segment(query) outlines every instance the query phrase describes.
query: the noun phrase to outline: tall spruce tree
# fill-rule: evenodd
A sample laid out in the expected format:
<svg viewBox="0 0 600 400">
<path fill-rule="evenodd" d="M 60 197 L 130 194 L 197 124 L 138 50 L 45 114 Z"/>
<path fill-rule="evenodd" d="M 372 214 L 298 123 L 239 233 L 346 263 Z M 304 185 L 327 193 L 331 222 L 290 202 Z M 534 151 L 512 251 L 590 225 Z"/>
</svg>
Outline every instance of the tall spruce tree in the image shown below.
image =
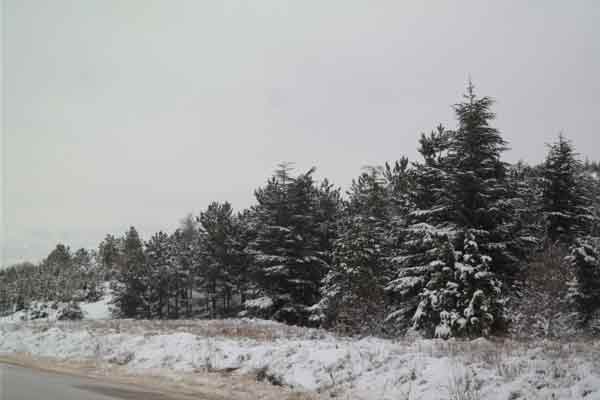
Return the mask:
<svg viewBox="0 0 600 400">
<path fill-rule="evenodd" d="M 583 174 L 582 163 L 578 160 L 572 144 L 561 134 L 556 142 L 549 145 L 549 151 L 542 168 L 542 210 L 545 220 L 547 238 L 553 242 L 559 241 L 568 244 L 572 243 L 578 237 L 584 236 L 589 232 L 594 218 L 590 200 L 583 185 Z"/>
<path fill-rule="evenodd" d="M 242 263 L 246 262 L 241 253 L 241 247 L 238 241 L 236 221 L 231 205 L 227 202 L 223 203 L 213 202 L 208 206 L 207 210 L 201 213 L 199 220 L 204 238 L 205 258 L 206 263 L 205 274 L 205 288 L 209 301 L 209 312 L 214 319 L 218 315 L 227 315 L 231 313 L 233 297 L 239 286 L 238 280 L 244 272 Z"/>
<path fill-rule="evenodd" d="M 440 125 L 428 135 L 422 134 L 419 143 L 419 151 L 424 161 L 415 163 L 411 172 L 411 188 L 409 196 L 412 206 L 404 224 L 398 227 L 399 246 L 389 261 L 393 273 L 385 288 L 388 300 L 388 308 L 385 321 L 387 331 L 395 333 L 404 333 L 410 328 L 420 330 L 427 336 L 433 336 L 440 320 L 439 315 L 433 315 L 437 311 L 422 304 L 418 314 L 420 304 L 426 297 L 426 287 L 432 279 L 437 282 L 445 269 L 453 267 L 453 263 L 449 264 L 447 254 L 450 237 L 454 231 L 454 224 L 450 218 L 450 212 L 446 187 L 446 182 L 450 177 L 450 165 L 448 159 L 448 152 L 454 133 Z M 424 315 L 428 311 L 431 315 Z"/>
<path fill-rule="evenodd" d="M 477 98 L 473 85 L 469 82 L 464 102 L 455 105 L 454 109 L 458 122 L 457 131 L 447 132 L 441 127 L 429 137 L 422 136 L 420 149 L 425 164 L 416 166 L 415 211 L 411 213 L 412 223 L 407 230 L 403 247 L 393 263 L 396 267 L 396 277 L 386 286 L 393 305 L 387 318 L 401 326 L 407 314 L 412 314 L 412 327 L 428 336 L 473 336 L 489 334 L 493 328 L 503 325 L 504 315 L 496 273 L 505 274 L 515 259 L 510 252 L 512 238 L 507 227 L 510 222 L 506 181 L 506 167 L 500 158 L 507 145 L 500 134 L 490 123 L 494 116 L 490 109 L 494 101 L 487 97 Z M 465 271 L 473 271 L 477 279 L 465 279 Z M 476 247 L 477 255 L 471 254 Z"/>
<path fill-rule="evenodd" d="M 570 255 L 566 258 L 567 264 L 570 268 L 574 276 L 573 280 L 569 282 L 568 297 L 569 301 L 575 310 L 578 316 L 579 322 L 584 327 L 588 326 L 594 317 L 598 318 L 600 315 L 595 315 L 600 309 L 600 253 L 598 250 L 598 239 L 594 240 L 587 238 L 578 240 L 572 247 Z M 600 329 L 599 325 L 596 329 Z"/>
<path fill-rule="evenodd" d="M 139 277 L 139 281 L 143 285 L 144 289 L 140 296 L 143 303 L 143 312 L 148 319 L 157 318 L 162 319 L 170 316 L 170 299 L 175 281 L 171 242 L 169 236 L 162 232 L 158 232 L 147 242 L 144 248 L 144 259 L 146 267 Z"/>
<path fill-rule="evenodd" d="M 173 262 L 178 274 L 181 278 L 181 311 L 189 318 L 193 315 L 194 309 L 194 292 L 198 287 L 200 283 L 200 273 L 205 265 L 205 259 L 203 237 L 200 232 L 198 219 L 189 214 L 181 221 L 179 228 L 175 231 L 171 237 Z"/>
<path fill-rule="evenodd" d="M 119 260 L 122 255 L 123 245 L 123 238 L 116 238 L 112 235 L 108 234 L 98 247 L 98 255 L 100 266 L 104 273 L 104 280 L 109 281 L 114 277 L 117 271 Z"/>
<path fill-rule="evenodd" d="M 255 193 L 258 204 L 254 210 L 256 221 L 256 238 L 248 245 L 254 260 L 254 278 L 262 293 L 270 298 L 266 304 L 273 304 L 272 318 L 290 323 L 303 324 L 307 322 L 310 312 L 309 308 L 319 300 L 319 284 L 327 270 L 328 266 L 319 247 L 320 239 L 317 218 L 314 183 L 312 176 L 314 168 L 303 174 L 292 176 L 290 165 L 281 165 L 265 187 L 258 189 Z"/>
<path fill-rule="evenodd" d="M 143 297 L 146 287 L 143 278 L 147 275 L 144 251 L 142 242 L 137 231 L 134 227 L 130 227 L 125 236 L 122 257 L 120 257 L 115 281 L 113 283 L 113 298 L 112 303 L 114 315 L 119 318 L 136 318 L 145 315 L 147 308 L 144 306 Z"/>
<path fill-rule="evenodd" d="M 337 238 L 334 242 L 331 268 L 323 281 L 321 289 L 322 300 L 312 308 L 312 320 L 324 326 L 331 327 L 350 333 L 372 333 L 381 328 L 384 310 L 384 300 L 383 285 L 386 275 L 386 243 L 389 230 L 389 201 L 386 181 L 380 170 L 371 168 L 352 183 L 346 209 L 339 224 Z"/>
</svg>

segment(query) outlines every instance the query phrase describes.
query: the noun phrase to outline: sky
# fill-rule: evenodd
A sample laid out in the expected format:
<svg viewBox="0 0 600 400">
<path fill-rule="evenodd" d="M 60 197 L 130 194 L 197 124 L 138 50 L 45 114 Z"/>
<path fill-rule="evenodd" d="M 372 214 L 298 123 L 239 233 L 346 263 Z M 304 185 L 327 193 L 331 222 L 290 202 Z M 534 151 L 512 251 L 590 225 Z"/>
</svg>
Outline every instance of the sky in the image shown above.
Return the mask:
<svg viewBox="0 0 600 400">
<path fill-rule="evenodd" d="M 72 0 L 4 0 L 2 14 L 2 264 L 28 259 L 38 261 L 60 241 L 73 247 L 95 247 L 107 232 L 119 234 L 134 224 L 146 239 L 153 231 L 174 229 L 187 213 L 197 214 L 212 201 L 229 201 L 237 210 L 253 204 L 253 190 L 264 184 L 278 163 L 292 160 L 300 171 L 316 166 L 318 178 L 326 177 L 345 189 L 362 168 L 406 156 L 415 160 L 418 136 L 442 123 L 449 128 L 456 127 L 451 105 L 460 101 L 470 76 L 479 94 L 495 98 L 496 126 L 510 143 L 506 161 L 541 162 L 548 144 L 561 132 L 571 139 L 582 156 L 600 160 L 598 141 L 600 116 L 600 4 L 595 1 L 400 1 L 370 0 L 288 1 Z"/>
</svg>

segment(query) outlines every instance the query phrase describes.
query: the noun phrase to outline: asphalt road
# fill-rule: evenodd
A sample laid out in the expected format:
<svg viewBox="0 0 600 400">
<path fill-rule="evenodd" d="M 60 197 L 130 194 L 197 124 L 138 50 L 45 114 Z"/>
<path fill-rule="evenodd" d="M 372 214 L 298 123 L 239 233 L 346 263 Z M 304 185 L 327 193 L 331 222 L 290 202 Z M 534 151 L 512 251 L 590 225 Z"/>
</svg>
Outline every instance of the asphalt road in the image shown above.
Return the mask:
<svg viewBox="0 0 600 400">
<path fill-rule="evenodd" d="M 67 375 L 57 374 L 4 364 L 0 364 L 0 400 L 177 400 L 181 398 L 167 396 L 163 394 L 150 392 L 138 387 L 118 384 L 105 383 L 98 380 Z"/>
</svg>

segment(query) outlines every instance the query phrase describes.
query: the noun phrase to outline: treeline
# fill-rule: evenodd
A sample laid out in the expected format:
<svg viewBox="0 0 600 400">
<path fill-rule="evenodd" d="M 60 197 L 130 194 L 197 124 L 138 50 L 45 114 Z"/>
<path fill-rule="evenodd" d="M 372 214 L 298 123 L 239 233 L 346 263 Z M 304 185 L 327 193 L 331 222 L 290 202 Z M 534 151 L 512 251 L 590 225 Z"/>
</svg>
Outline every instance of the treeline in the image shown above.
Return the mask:
<svg viewBox="0 0 600 400">
<path fill-rule="evenodd" d="M 0 308 L 13 311 L 36 299 L 51 300 L 73 296 L 93 297 L 100 279 L 112 281 L 114 316 L 126 318 L 220 318 L 239 315 L 263 317 L 295 324 L 326 327 L 350 333 L 373 333 L 397 335 L 416 330 L 426 337 L 474 337 L 518 330 L 526 325 L 550 334 L 554 325 L 568 317 L 570 325 L 592 330 L 600 304 L 600 269 L 598 253 L 598 164 L 580 161 L 571 143 L 562 135 L 548 147 L 547 159 L 541 165 L 507 164 L 501 159 L 508 145 L 493 125 L 492 99 L 476 96 L 470 84 L 463 101 L 453 106 L 458 125 L 454 131 L 441 126 L 419 138 L 420 161 L 410 163 L 407 158 L 363 171 L 344 195 L 328 181 L 316 182 L 313 169 L 296 174 L 289 164 L 282 164 L 264 186 L 255 190 L 256 204 L 236 214 L 229 203 L 212 203 L 198 216 L 188 216 L 173 234 L 157 233 L 144 243 L 133 226 L 123 237 L 107 236 L 85 264 L 62 245 L 38 266 L 19 266 L 0 272 Z"/>
<path fill-rule="evenodd" d="M 59 243 L 54 250 L 38 265 L 26 262 L 8 268 L 0 271 L 0 315 L 21 310 L 28 307 L 32 302 L 54 302 L 93 301 L 98 300 L 103 294 L 102 284 L 106 277 L 96 262 L 96 252 L 87 250 L 82 248 L 73 253 L 68 247 Z"/>
</svg>

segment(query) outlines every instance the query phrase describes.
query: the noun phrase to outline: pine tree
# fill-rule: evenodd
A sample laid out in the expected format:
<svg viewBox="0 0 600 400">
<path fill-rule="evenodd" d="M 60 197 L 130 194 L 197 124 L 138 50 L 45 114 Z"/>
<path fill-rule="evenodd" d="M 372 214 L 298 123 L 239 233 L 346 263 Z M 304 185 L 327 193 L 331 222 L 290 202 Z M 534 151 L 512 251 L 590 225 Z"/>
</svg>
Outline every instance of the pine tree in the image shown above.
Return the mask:
<svg viewBox="0 0 600 400">
<path fill-rule="evenodd" d="M 472 337 L 487 336 L 493 331 L 503 330 L 506 322 L 501 294 L 501 284 L 491 269 L 491 257 L 483 254 L 477 240 L 477 230 L 467 230 L 464 235 L 462 251 L 457 253 L 455 279 L 458 284 L 458 296 L 456 318 L 451 313 L 449 326 L 454 332 L 453 336 L 467 336 Z"/>
<path fill-rule="evenodd" d="M 409 213 L 402 246 L 392 261 L 396 275 L 386 287 L 391 306 L 386 321 L 393 323 L 395 329 L 402 331 L 407 327 L 407 317 L 411 315 L 412 327 L 427 336 L 473 336 L 490 334 L 490 327 L 499 328 L 503 319 L 501 295 L 494 273 L 506 274 L 516 259 L 511 252 L 514 233 L 511 229 L 510 206 L 506 180 L 506 165 L 499 159 L 507 145 L 497 130 L 489 125 L 495 115 L 489 110 L 494 101 L 487 97 L 475 97 L 473 85 L 469 83 L 465 101 L 454 106 L 458 122 L 458 130 L 450 132 L 440 127 L 429 136 L 422 135 L 419 148 L 424 160 L 423 164 L 416 164 L 414 174 L 414 202 L 416 209 Z M 469 278 L 465 271 L 473 271 L 477 279 Z M 472 254 L 472 243 L 476 243 L 477 255 Z M 462 240 L 465 236 L 477 239 Z"/>
<path fill-rule="evenodd" d="M 413 192 L 415 183 L 413 171 L 411 170 L 408 158 L 402 157 L 401 159 L 393 163 L 393 166 L 386 162 L 382 173 L 385 183 L 388 201 L 388 206 L 390 218 L 396 220 L 397 224 L 405 225 L 408 213 L 414 208 L 414 203 L 411 194 Z"/>
<path fill-rule="evenodd" d="M 448 250 L 451 246 L 449 236 L 450 232 L 426 223 L 414 223 L 403 230 L 403 242 L 398 254 L 390 259 L 390 263 L 396 272 L 386 285 L 385 289 L 388 299 L 388 309 L 385 321 L 387 330 L 391 333 L 404 333 L 410 328 L 422 331 L 425 336 L 432 337 L 439 322 L 439 316 L 425 314 L 429 312 L 433 313 L 440 310 L 426 307 L 424 300 L 429 296 L 429 291 L 425 291 L 428 285 L 440 286 L 438 282 L 442 276 L 449 277 L 453 275 L 446 269 L 453 268 L 454 264 Z"/>
<path fill-rule="evenodd" d="M 579 316 L 579 320 L 582 326 L 587 326 L 600 308 L 600 253 L 597 246 L 597 241 L 588 238 L 578 240 L 572 247 L 570 255 L 566 259 L 567 264 L 574 275 L 574 279 L 569 283 L 568 298 Z"/>
<path fill-rule="evenodd" d="M 549 151 L 543 166 L 542 179 L 543 192 L 542 197 L 542 211 L 546 220 L 546 230 L 548 239 L 554 242 L 559 241 L 570 245 L 576 237 L 587 235 L 594 219 L 590 200 L 586 193 L 586 189 L 583 185 L 583 174 L 582 163 L 578 160 L 572 144 L 561 134 L 556 142 L 549 146 Z"/>
<path fill-rule="evenodd" d="M 256 237 L 249 245 L 249 249 L 254 258 L 254 278 L 258 286 L 274 305 L 273 318 L 291 323 L 302 324 L 307 322 L 310 307 L 319 300 L 319 283 L 328 269 L 319 246 L 319 225 L 317 219 L 314 183 L 312 177 L 315 168 L 292 178 L 289 165 L 282 165 L 264 188 L 259 189 L 255 192 L 258 203 L 254 210 L 256 221 Z"/>
<path fill-rule="evenodd" d="M 144 260 L 146 266 L 142 274 L 138 277 L 140 283 L 144 289 L 140 294 L 140 298 L 143 304 L 143 311 L 147 319 L 157 318 L 162 319 L 171 315 L 170 304 L 170 298 L 172 295 L 172 288 L 174 285 L 175 273 L 173 263 L 171 248 L 171 243 L 168 235 L 162 232 L 158 232 L 147 242 L 144 248 Z"/>
<path fill-rule="evenodd" d="M 448 197 L 446 188 L 450 167 L 448 160 L 448 152 L 454 133 L 440 125 L 428 135 L 422 134 L 419 143 L 419 152 L 423 158 L 422 162 L 413 164 L 414 168 L 410 172 L 409 201 L 410 207 L 403 224 L 395 225 L 396 235 L 399 245 L 389 261 L 392 272 L 390 280 L 386 284 L 385 289 L 388 300 L 388 308 L 385 320 L 387 331 L 397 333 L 405 333 L 410 327 L 420 329 L 428 336 L 433 336 L 439 316 L 426 316 L 422 313 L 426 311 L 423 305 L 421 316 L 415 318 L 419 305 L 425 297 L 423 291 L 435 272 L 449 266 L 442 260 L 446 245 L 454 231 L 454 225 L 449 217 Z M 432 323 L 424 323 L 427 318 Z"/>
<path fill-rule="evenodd" d="M 104 275 L 103 279 L 106 281 L 110 281 L 114 277 L 117 272 L 118 264 L 122 255 L 123 245 L 123 238 L 116 238 L 112 235 L 108 234 L 98 247 L 98 253 L 99 263 Z"/>
<path fill-rule="evenodd" d="M 327 264 L 331 264 L 333 244 L 337 236 L 337 225 L 342 214 L 342 199 L 340 189 L 335 187 L 325 178 L 318 187 L 315 184 L 315 203 L 314 207 L 315 213 L 314 223 L 316 224 L 316 234 L 318 237 L 318 247 L 320 251 L 320 256 Z"/>
<path fill-rule="evenodd" d="M 332 326 L 349 333 L 371 333 L 380 329 L 383 318 L 384 304 L 383 284 L 386 274 L 385 268 L 386 242 L 389 229 L 389 194 L 385 179 L 379 169 L 371 168 L 353 181 L 346 210 L 338 227 L 337 238 L 334 242 L 331 269 L 325 277 L 321 286 L 322 300 L 311 309 L 313 322 L 326 326 Z"/>
<path fill-rule="evenodd" d="M 73 266 L 75 271 L 79 278 L 78 289 L 80 293 L 78 300 L 97 301 L 102 295 L 101 281 L 103 277 L 98 267 L 95 252 L 80 247 L 73 256 Z"/>
<path fill-rule="evenodd" d="M 194 293 L 200 284 L 200 272 L 205 264 L 205 260 L 202 237 L 200 233 L 198 219 L 189 214 L 181 221 L 180 228 L 175 231 L 171 237 L 173 262 L 178 273 L 181 278 L 181 306 L 188 318 L 192 317 L 194 310 Z"/>
<path fill-rule="evenodd" d="M 119 258 L 118 268 L 113 286 L 113 298 L 112 302 L 114 315 L 119 318 L 136 318 L 146 314 L 146 308 L 144 305 L 142 296 L 146 289 L 143 277 L 147 275 L 143 245 L 138 233 L 134 227 L 131 227 L 125 235 L 122 257 Z"/>
<path fill-rule="evenodd" d="M 73 296 L 75 288 L 72 273 L 73 264 L 71 251 L 69 247 L 59 243 L 43 262 L 43 269 L 48 273 L 45 284 L 46 286 L 44 300 L 49 301 L 66 301 Z"/>
<path fill-rule="evenodd" d="M 208 207 L 206 211 L 201 214 L 199 219 L 204 237 L 206 264 L 205 274 L 206 282 L 205 288 L 209 302 L 209 310 L 211 317 L 216 318 L 220 308 L 225 316 L 231 311 L 233 294 L 236 287 L 236 276 L 239 260 L 236 244 L 234 214 L 231 206 L 228 202 L 223 203 L 213 202 Z"/>
<path fill-rule="evenodd" d="M 450 175 L 446 189 L 449 194 L 449 206 L 452 210 L 452 219 L 456 225 L 466 229 L 478 231 L 477 236 L 481 251 L 493 258 L 490 264 L 492 271 L 505 275 L 515 271 L 515 259 L 511 251 L 513 237 L 510 236 L 511 211 L 506 177 L 507 169 L 506 164 L 501 161 L 501 155 L 507 149 L 506 144 L 498 130 L 489 125 L 496 116 L 490 109 L 494 101 L 488 97 L 479 98 L 475 95 L 473 86 L 470 82 L 463 102 L 455 105 L 454 109 L 458 120 L 458 128 L 450 145 L 448 161 L 451 166 Z"/>
<path fill-rule="evenodd" d="M 447 130 L 441 124 L 428 135 L 422 134 L 419 143 L 418 151 L 423 158 L 423 163 L 414 163 L 413 178 L 413 186 L 410 192 L 411 202 L 414 206 L 409 215 L 409 223 L 418 223 L 425 222 L 433 225 L 446 224 L 449 220 L 449 199 L 446 185 L 450 177 L 451 166 L 448 155 L 449 148 L 454 138 L 454 132 Z"/>
<path fill-rule="evenodd" d="M 514 237 L 514 241 L 512 245 L 512 250 L 517 257 L 521 260 L 526 260 L 538 247 L 544 234 L 542 227 L 543 223 L 541 215 L 541 207 L 539 199 L 542 197 L 541 190 L 539 183 L 539 168 L 532 168 L 521 161 L 507 168 L 507 176 L 508 198 L 507 203 L 510 207 L 511 217 L 505 225 L 510 237 Z"/>
</svg>

